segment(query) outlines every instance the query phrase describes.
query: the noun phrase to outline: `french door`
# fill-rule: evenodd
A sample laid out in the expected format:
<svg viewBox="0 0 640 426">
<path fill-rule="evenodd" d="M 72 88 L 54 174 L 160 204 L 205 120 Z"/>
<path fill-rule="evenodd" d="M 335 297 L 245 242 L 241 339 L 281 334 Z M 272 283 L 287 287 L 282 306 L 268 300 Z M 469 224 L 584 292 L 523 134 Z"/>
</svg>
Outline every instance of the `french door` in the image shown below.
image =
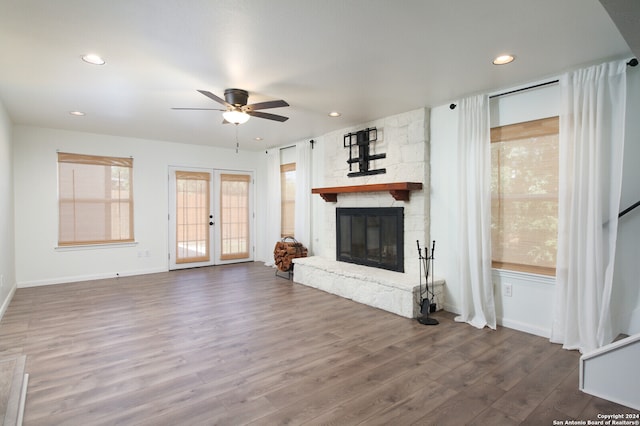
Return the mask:
<svg viewBox="0 0 640 426">
<path fill-rule="evenodd" d="M 253 177 L 251 172 L 226 171 L 219 170 L 169 167 L 169 234 L 170 238 L 169 269 L 177 269 L 253 260 Z"/>
</svg>

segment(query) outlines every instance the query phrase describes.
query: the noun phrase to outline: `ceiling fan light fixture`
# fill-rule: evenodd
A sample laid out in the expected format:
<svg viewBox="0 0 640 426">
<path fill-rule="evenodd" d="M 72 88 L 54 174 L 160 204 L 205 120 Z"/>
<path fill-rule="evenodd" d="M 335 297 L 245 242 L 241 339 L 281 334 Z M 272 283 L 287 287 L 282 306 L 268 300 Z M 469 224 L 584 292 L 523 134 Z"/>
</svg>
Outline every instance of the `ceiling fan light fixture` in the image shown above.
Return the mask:
<svg viewBox="0 0 640 426">
<path fill-rule="evenodd" d="M 237 110 L 231 110 L 223 112 L 223 116 L 225 120 L 231 123 L 236 124 L 241 124 L 245 123 L 250 119 L 250 115 L 244 112 Z"/>
</svg>

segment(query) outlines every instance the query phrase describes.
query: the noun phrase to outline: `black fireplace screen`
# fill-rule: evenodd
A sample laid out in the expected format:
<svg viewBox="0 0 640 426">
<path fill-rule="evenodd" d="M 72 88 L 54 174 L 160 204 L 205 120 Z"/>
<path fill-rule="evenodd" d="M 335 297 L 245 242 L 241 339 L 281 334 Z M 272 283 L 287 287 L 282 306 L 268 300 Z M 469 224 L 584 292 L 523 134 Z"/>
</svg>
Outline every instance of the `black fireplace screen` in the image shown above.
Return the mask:
<svg viewBox="0 0 640 426">
<path fill-rule="evenodd" d="M 404 216 L 402 207 L 394 208 L 336 208 L 336 244 L 337 260 L 401 272 L 404 272 L 404 258 L 403 254 L 404 238 L 403 220 Z"/>
</svg>

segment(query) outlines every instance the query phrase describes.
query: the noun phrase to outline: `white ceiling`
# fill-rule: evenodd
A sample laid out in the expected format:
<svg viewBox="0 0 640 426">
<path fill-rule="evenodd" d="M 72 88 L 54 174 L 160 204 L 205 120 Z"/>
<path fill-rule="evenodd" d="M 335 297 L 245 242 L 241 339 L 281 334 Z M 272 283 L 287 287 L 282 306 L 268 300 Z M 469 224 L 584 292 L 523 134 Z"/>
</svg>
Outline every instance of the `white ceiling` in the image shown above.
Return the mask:
<svg viewBox="0 0 640 426">
<path fill-rule="evenodd" d="M 254 118 L 237 128 L 241 149 L 257 150 L 312 138 L 332 131 L 425 106 L 437 106 L 474 93 L 495 91 L 555 76 L 566 70 L 612 58 L 631 56 L 632 52 L 599 0 L 207 0 L 0 0 L 0 97 L 13 123 L 177 142 L 235 148 L 235 125 L 223 125 L 220 111 L 175 111 L 172 107 L 220 107 L 195 89 L 208 90 L 222 97 L 225 88 L 236 87 L 250 91 L 249 103 L 278 99 L 285 99 L 291 107 L 264 111 L 291 117 L 284 123 Z M 108 62 L 102 66 L 88 65 L 79 58 L 84 53 L 99 53 Z M 503 67 L 490 64 L 494 56 L 507 52 L 516 55 L 516 61 Z M 331 110 L 343 112 L 340 118 L 327 117 Z M 85 111 L 85 117 L 70 116 L 72 110 Z"/>
</svg>

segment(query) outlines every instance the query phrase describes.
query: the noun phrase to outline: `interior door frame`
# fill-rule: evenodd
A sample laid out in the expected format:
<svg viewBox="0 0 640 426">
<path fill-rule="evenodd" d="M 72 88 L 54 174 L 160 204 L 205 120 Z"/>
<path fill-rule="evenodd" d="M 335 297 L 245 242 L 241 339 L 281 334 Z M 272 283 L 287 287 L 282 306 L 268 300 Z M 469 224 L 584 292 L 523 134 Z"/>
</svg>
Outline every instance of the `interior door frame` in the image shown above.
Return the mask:
<svg viewBox="0 0 640 426">
<path fill-rule="evenodd" d="M 168 245 L 168 269 L 172 270 L 254 261 L 255 257 L 255 172 L 251 170 L 218 169 L 214 168 L 170 165 L 168 169 Z M 212 215 L 209 237 L 210 245 L 209 249 L 210 258 L 208 262 L 176 263 L 176 211 L 176 202 L 175 198 L 176 190 L 176 182 L 175 175 L 176 171 L 210 172 L 210 215 Z M 240 259 L 224 260 L 220 259 L 221 255 L 221 236 L 219 220 L 221 216 L 220 195 L 220 174 L 239 174 L 251 176 L 248 196 L 249 206 L 249 257 Z"/>
</svg>

